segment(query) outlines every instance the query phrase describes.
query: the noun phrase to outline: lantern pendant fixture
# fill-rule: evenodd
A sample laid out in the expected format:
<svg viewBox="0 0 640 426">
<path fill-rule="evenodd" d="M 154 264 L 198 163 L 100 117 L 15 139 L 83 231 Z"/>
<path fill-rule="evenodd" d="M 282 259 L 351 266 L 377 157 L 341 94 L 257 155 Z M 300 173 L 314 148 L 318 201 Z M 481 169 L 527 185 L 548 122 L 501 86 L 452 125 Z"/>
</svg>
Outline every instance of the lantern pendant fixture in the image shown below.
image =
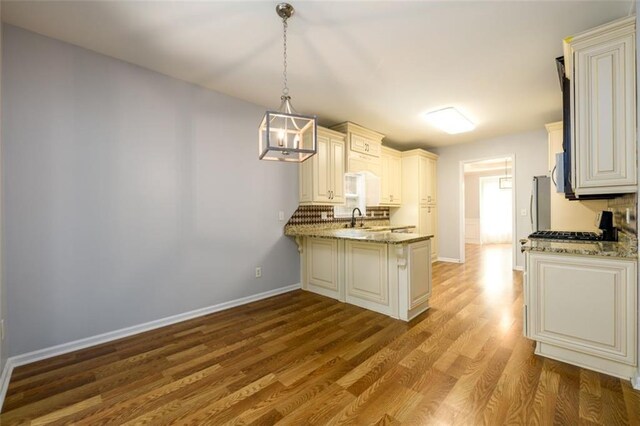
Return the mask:
<svg viewBox="0 0 640 426">
<path fill-rule="evenodd" d="M 283 74 L 283 87 L 279 111 L 267 111 L 264 116 L 259 129 L 259 159 L 267 160 L 293 162 L 302 162 L 317 153 L 317 117 L 297 114 L 292 106 L 287 83 L 287 31 L 288 25 L 287 20 L 294 14 L 294 9 L 289 3 L 281 3 L 276 6 L 276 13 L 282 18 L 283 26 L 283 45 L 284 49 L 283 62 L 284 69 Z"/>
<path fill-rule="evenodd" d="M 513 184 L 512 180 L 512 176 L 509 175 L 507 165 L 508 161 L 509 160 L 505 159 L 505 176 L 500 178 L 499 179 L 499 188 L 502 189 L 511 189 Z"/>
</svg>

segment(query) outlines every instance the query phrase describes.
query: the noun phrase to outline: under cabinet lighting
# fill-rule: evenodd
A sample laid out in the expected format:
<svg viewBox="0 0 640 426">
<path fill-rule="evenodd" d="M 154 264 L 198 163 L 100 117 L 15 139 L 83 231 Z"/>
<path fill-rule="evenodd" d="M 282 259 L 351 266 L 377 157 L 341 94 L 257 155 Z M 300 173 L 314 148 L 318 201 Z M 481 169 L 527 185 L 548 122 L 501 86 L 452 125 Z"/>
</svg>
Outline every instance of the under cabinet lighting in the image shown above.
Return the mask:
<svg viewBox="0 0 640 426">
<path fill-rule="evenodd" d="M 450 134 L 456 134 L 466 132 L 473 130 L 476 126 L 472 122 L 453 107 L 450 107 L 426 113 L 424 116 L 428 123 Z"/>
</svg>

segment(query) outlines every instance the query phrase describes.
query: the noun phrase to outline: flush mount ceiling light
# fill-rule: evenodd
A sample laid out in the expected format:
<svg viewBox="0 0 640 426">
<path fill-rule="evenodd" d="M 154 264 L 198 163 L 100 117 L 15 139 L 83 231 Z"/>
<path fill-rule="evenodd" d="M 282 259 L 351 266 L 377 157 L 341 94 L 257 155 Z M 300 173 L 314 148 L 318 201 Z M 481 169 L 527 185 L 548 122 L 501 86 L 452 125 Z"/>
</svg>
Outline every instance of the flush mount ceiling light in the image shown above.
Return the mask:
<svg viewBox="0 0 640 426">
<path fill-rule="evenodd" d="M 294 14 L 294 9 L 289 3 L 281 3 L 276 6 L 276 11 L 283 23 L 283 45 L 284 49 L 283 62 L 283 87 L 279 111 L 267 111 L 259 128 L 259 158 L 266 160 L 294 162 L 301 162 L 314 155 L 317 151 L 317 117 L 303 115 L 296 113 L 290 102 L 289 89 L 287 85 L 287 31 L 288 25 L 287 20 Z"/>
<path fill-rule="evenodd" d="M 470 131 L 474 129 L 475 125 L 457 110 L 453 107 L 450 107 L 426 113 L 424 116 L 428 123 L 450 134 L 456 134 Z"/>
</svg>

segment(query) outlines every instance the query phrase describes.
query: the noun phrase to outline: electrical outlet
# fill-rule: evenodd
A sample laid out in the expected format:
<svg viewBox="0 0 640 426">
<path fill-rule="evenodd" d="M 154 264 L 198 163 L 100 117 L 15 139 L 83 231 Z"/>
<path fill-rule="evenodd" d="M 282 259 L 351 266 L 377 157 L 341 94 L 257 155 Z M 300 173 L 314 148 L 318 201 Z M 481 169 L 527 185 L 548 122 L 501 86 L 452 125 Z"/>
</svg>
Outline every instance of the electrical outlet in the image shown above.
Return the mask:
<svg viewBox="0 0 640 426">
<path fill-rule="evenodd" d="M 328 219 L 327 212 L 321 212 L 321 218 L 322 220 L 326 220 Z"/>
<path fill-rule="evenodd" d="M 278 216 L 278 217 L 280 221 L 284 221 L 284 213 L 283 211 L 279 211 Z"/>
<path fill-rule="evenodd" d="M 260 278 L 262 276 L 262 272 L 261 267 L 256 267 L 255 270 L 255 276 L 256 278 Z"/>
<path fill-rule="evenodd" d="M 3 341 L 5 337 L 5 325 L 4 320 L 0 320 L 0 341 Z"/>
</svg>

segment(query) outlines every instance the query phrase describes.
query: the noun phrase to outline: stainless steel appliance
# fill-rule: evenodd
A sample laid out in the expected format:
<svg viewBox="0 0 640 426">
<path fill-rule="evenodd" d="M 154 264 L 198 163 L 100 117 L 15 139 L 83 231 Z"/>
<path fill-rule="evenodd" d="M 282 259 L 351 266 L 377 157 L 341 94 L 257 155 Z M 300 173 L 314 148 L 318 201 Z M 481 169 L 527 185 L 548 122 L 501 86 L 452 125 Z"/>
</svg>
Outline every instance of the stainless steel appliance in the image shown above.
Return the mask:
<svg viewBox="0 0 640 426">
<path fill-rule="evenodd" d="M 529 235 L 529 238 L 549 239 L 558 240 L 583 241 L 598 241 L 602 240 L 601 236 L 594 232 L 568 231 L 555 231 L 547 230 L 545 231 L 537 231 Z"/>
<path fill-rule="evenodd" d="M 550 217 L 550 178 L 546 176 L 534 176 L 530 201 L 530 216 L 532 231 L 548 230 L 551 226 Z"/>
</svg>

